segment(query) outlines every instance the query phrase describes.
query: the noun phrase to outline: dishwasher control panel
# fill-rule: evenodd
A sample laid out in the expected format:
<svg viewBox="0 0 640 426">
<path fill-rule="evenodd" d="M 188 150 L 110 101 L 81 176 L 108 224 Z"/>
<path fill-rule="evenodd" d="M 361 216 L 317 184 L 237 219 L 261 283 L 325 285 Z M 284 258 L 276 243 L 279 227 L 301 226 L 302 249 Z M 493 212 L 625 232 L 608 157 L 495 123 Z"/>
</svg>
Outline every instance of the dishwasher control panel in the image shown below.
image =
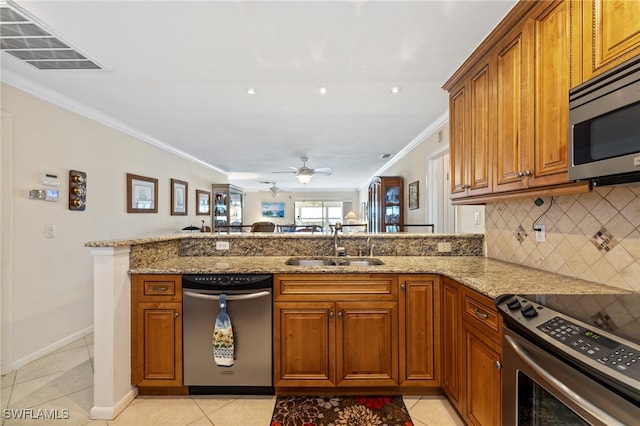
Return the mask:
<svg viewBox="0 0 640 426">
<path fill-rule="evenodd" d="M 186 274 L 182 276 L 183 288 L 198 289 L 227 289 L 231 288 L 242 289 L 265 288 L 272 288 L 273 276 L 269 274 Z"/>
</svg>

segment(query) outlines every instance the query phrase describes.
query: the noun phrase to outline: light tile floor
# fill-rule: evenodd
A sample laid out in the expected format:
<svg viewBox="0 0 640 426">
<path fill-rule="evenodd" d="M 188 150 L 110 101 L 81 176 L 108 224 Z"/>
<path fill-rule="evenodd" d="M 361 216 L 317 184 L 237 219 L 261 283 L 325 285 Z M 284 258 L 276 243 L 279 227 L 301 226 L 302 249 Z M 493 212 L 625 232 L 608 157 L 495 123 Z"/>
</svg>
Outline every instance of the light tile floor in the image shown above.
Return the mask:
<svg viewBox="0 0 640 426">
<path fill-rule="evenodd" d="M 11 373 L 1 376 L 2 425 L 42 425 L 141 426 L 171 425 L 180 426 L 269 426 L 275 400 L 274 396 L 189 396 L 181 397 L 141 396 L 136 399 L 112 421 L 94 420 L 89 419 L 89 412 L 92 406 L 93 394 L 93 336 L 89 335 L 74 342 Z M 437 396 L 408 396 L 403 399 L 416 426 L 459 426 L 463 424 L 446 398 Z M 23 419 L 14 418 L 18 413 L 22 413 Z"/>
</svg>

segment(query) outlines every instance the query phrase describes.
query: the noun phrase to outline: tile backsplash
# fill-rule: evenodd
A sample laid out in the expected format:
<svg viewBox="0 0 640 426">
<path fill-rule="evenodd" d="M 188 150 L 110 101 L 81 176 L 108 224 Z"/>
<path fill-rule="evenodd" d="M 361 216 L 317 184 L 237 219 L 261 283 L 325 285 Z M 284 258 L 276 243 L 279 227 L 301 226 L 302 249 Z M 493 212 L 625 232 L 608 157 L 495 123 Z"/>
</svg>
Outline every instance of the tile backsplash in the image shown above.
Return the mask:
<svg viewBox="0 0 640 426">
<path fill-rule="evenodd" d="M 544 204 L 537 206 L 533 199 L 513 200 L 486 204 L 486 255 L 489 257 L 630 290 L 640 291 L 640 185 L 633 186 L 601 187 L 583 194 L 555 196 L 551 205 L 551 197 L 543 197 Z M 536 233 L 531 227 L 539 216 L 538 224 L 545 224 L 546 242 L 536 242 Z"/>
</svg>

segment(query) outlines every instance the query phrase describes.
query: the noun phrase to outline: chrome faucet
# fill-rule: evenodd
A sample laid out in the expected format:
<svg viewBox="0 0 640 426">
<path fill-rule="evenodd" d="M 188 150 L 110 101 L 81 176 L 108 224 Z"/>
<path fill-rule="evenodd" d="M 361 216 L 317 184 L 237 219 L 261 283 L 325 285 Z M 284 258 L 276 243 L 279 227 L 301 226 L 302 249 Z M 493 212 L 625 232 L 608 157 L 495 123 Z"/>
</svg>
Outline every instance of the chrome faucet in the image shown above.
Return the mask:
<svg viewBox="0 0 640 426">
<path fill-rule="evenodd" d="M 338 243 L 338 232 L 343 229 L 342 228 L 342 223 L 337 221 L 334 225 L 334 253 L 336 257 L 344 256 L 345 255 L 345 251 L 344 247 L 340 247 Z"/>
</svg>

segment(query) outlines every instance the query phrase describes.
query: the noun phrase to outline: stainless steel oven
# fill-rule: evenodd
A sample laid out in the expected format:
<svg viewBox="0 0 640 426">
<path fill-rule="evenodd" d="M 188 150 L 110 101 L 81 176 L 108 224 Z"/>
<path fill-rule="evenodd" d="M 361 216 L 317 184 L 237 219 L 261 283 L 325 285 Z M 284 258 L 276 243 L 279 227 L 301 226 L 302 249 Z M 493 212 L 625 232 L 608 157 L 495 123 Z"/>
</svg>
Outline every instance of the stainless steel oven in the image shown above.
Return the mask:
<svg viewBox="0 0 640 426">
<path fill-rule="evenodd" d="M 502 386 L 502 424 L 506 426 L 567 426 L 598 425 L 607 426 L 640 424 L 640 345 L 603 329 L 587 323 L 532 300 L 537 298 L 544 303 L 545 297 L 525 297 L 507 295 L 496 299 L 496 304 L 504 319 Z"/>
<path fill-rule="evenodd" d="M 239 274 L 204 274 L 202 275 L 183 275 L 183 349 L 184 383 L 189 389 L 189 394 L 273 394 L 273 355 L 272 332 L 273 328 L 272 309 L 273 302 L 272 295 L 273 275 Z M 230 318 L 233 331 L 235 352 L 232 366 L 218 366 L 214 359 L 212 340 L 216 319 L 221 310 L 219 302 L 221 293 L 226 295 L 226 310 Z"/>
</svg>

